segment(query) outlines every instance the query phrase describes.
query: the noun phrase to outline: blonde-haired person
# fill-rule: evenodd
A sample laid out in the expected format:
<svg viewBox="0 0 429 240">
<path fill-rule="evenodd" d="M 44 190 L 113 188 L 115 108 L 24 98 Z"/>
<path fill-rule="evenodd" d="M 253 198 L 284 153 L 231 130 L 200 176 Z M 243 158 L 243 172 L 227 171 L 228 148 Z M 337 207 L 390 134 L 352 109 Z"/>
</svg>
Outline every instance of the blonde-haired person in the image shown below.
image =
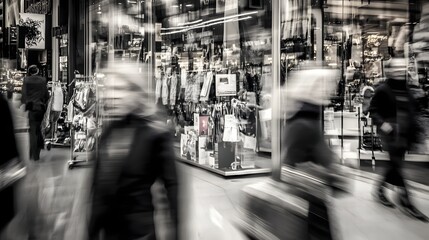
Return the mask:
<svg viewBox="0 0 429 240">
<path fill-rule="evenodd" d="M 100 231 L 104 231 L 106 239 L 157 239 L 155 228 L 153 199 L 151 188 L 157 179 L 161 179 L 164 184 L 167 194 L 172 224 L 170 231 L 174 239 L 178 239 L 177 229 L 178 223 L 178 175 L 176 170 L 174 153 L 171 138 L 171 134 L 157 119 L 157 112 L 150 98 L 150 93 L 144 89 L 148 79 L 140 73 L 134 63 L 120 63 L 103 72 L 106 77 L 104 84 L 106 90 L 104 94 L 106 103 L 108 106 L 107 113 L 115 118 L 103 132 L 99 145 L 99 152 L 96 160 L 92 192 L 92 209 L 90 218 L 89 233 L 90 239 L 96 239 Z"/>
</svg>

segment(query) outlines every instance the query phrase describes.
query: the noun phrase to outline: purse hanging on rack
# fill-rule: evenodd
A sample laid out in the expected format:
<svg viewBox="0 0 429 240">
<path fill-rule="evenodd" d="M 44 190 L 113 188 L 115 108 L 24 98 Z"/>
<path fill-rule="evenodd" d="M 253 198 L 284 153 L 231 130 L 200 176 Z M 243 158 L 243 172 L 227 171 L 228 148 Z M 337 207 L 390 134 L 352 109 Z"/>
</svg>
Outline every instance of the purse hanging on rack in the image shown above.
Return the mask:
<svg viewBox="0 0 429 240">
<path fill-rule="evenodd" d="M 225 122 L 223 136 L 223 141 L 226 142 L 239 142 L 239 134 L 238 123 L 237 118 L 236 118 L 234 113 L 232 114 L 225 114 Z"/>
</svg>

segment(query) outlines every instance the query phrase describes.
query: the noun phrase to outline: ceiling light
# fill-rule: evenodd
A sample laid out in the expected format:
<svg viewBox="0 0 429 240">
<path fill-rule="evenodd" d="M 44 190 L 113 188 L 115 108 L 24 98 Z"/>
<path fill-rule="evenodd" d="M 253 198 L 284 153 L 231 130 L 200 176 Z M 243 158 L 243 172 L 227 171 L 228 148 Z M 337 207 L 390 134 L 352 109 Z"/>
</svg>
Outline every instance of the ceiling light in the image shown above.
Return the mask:
<svg viewBox="0 0 429 240">
<path fill-rule="evenodd" d="M 193 7 L 193 4 L 187 4 L 184 6 L 189 7 Z"/>
<path fill-rule="evenodd" d="M 180 6 L 176 5 L 171 6 L 174 8 L 178 8 Z"/>
</svg>

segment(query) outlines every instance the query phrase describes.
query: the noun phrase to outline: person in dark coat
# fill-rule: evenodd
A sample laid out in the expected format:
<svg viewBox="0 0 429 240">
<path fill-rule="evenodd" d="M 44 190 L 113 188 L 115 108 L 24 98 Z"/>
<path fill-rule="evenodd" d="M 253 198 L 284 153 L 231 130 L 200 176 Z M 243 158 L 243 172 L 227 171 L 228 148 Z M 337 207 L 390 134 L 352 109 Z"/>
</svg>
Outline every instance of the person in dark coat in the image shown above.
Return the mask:
<svg viewBox="0 0 429 240">
<path fill-rule="evenodd" d="M 110 96 L 115 98 L 114 106 L 109 106 L 107 115 L 116 119 L 103 132 L 99 145 L 99 151 L 95 167 L 92 192 L 92 206 L 89 224 L 89 239 L 96 239 L 100 232 L 104 231 L 106 239 L 130 240 L 137 239 L 158 239 L 155 230 L 153 196 L 150 189 L 157 180 L 162 180 L 166 190 L 172 227 L 168 229 L 161 229 L 171 233 L 173 239 L 178 239 L 178 179 L 175 162 L 175 156 L 172 144 L 172 137 L 166 126 L 157 121 L 157 111 L 149 105 L 138 82 L 139 76 L 124 72 L 127 66 L 120 67 L 122 72 L 113 72 L 110 76 L 114 81 L 106 81 L 106 104 L 111 105 L 108 100 Z"/>
<path fill-rule="evenodd" d="M 15 139 L 13 122 L 12 117 L 8 103 L 6 99 L 2 96 L 0 96 L 0 111 L 1 115 L 0 120 L 1 135 L 2 139 L 1 144 L 0 164 L 0 168 L 6 164 L 11 160 L 18 157 L 18 152 Z M 14 186 L 12 185 L 0 190 L 0 236 L 2 231 L 13 218 L 15 214 L 14 207 Z"/>
<path fill-rule="evenodd" d="M 370 116 L 377 127 L 378 132 L 381 138 L 383 149 L 389 153 L 389 167 L 384 175 L 377 188 L 376 199 L 385 206 L 394 207 L 394 204 L 385 196 L 385 188 L 390 184 L 399 187 L 400 205 L 411 215 L 423 221 L 428 221 L 426 216 L 416 209 L 409 197 L 409 191 L 406 186 L 402 172 L 403 163 L 406 151 L 409 150 L 412 145 L 418 141 L 418 125 L 415 118 L 416 110 L 416 104 L 409 90 L 405 79 L 406 75 L 406 63 L 404 59 L 393 59 L 385 65 L 387 80 L 376 88 L 369 107 Z"/>
<path fill-rule="evenodd" d="M 29 76 L 25 77 L 23 82 L 21 102 L 23 104 L 25 104 L 25 110 L 28 111 L 29 126 L 30 136 L 30 158 L 36 161 L 40 159 L 40 152 L 44 147 L 44 141 L 43 136 L 41 130 L 41 125 L 46 109 L 49 98 L 49 93 L 47 87 L 47 83 L 46 78 L 38 75 L 39 71 L 36 65 L 31 65 L 28 70 Z"/>
<path fill-rule="evenodd" d="M 334 164 L 339 162 L 335 153 L 330 149 L 325 140 L 322 125 L 322 106 L 329 103 L 328 99 L 330 91 L 328 89 L 335 89 L 335 70 L 323 69 L 314 68 L 316 69 L 303 70 L 291 75 L 291 79 L 296 82 L 289 83 L 289 98 L 290 108 L 286 114 L 287 118 L 286 125 L 282 133 L 282 147 L 281 158 L 284 165 L 294 168 L 304 165 L 310 165 L 320 167 L 327 173 L 334 170 Z M 318 198 L 316 191 L 296 194 L 309 202 L 308 225 L 308 233 L 309 239 L 334 239 L 331 229 L 331 223 L 327 203 L 324 198 Z M 321 86 L 327 87 L 327 91 L 323 91 Z M 318 173 L 316 172 L 309 173 L 313 176 Z M 323 178 L 325 176 L 314 176 Z"/>
<path fill-rule="evenodd" d="M 286 127 L 282 135 L 284 140 L 282 159 L 284 164 L 294 167 L 301 163 L 311 162 L 322 166 L 329 169 L 333 162 L 334 154 L 327 145 L 324 139 L 323 132 L 321 128 L 321 107 L 310 103 L 302 103 L 302 105 L 296 114 L 291 118 L 287 120 Z M 308 220 L 309 224 L 308 229 L 308 234 L 315 239 L 333 239 L 331 232 L 331 224 L 329 218 L 328 208 L 323 200 L 312 197 L 310 192 L 305 198 L 310 202 L 310 206 Z"/>
</svg>

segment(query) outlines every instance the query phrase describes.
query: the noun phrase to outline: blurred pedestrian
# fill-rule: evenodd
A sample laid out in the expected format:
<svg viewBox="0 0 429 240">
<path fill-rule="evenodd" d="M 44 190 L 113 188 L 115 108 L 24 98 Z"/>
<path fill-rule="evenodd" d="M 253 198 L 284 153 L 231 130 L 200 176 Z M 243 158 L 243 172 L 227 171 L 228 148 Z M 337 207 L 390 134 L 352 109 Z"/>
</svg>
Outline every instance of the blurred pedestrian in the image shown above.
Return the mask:
<svg viewBox="0 0 429 240">
<path fill-rule="evenodd" d="M 405 59 L 401 58 L 394 58 L 386 63 L 385 69 L 386 81 L 375 89 L 375 92 L 370 104 L 370 115 L 374 122 L 377 126 L 382 142 L 383 149 L 388 152 L 390 160 L 388 168 L 377 188 L 376 195 L 376 199 L 382 204 L 388 207 L 392 207 L 396 206 L 386 197 L 385 188 L 390 184 L 399 187 L 399 201 L 404 210 L 414 217 L 423 221 L 428 221 L 427 217 L 418 210 L 411 201 L 409 192 L 403 177 L 402 170 L 406 151 L 409 150 L 412 145 L 418 141 L 418 127 L 415 116 L 416 112 L 416 103 L 412 97 L 408 88 L 406 80 L 407 67 Z"/>
<path fill-rule="evenodd" d="M 0 96 L 0 112 L 2 117 L 0 118 L 1 138 L 0 171 L 0 239 L 2 236 L 2 232 L 13 218 L 15 214 L 14 197 L 14 190 L 15 182 L 22 177 L 22 167 L 20 165 L 14 132 L 14 128 L 11 114 L 7 100 L 2 96 Z"/>
<path fill-rule="evenodd" d="M 28 68 L 28 72 L 29 76 L 25 77 L 23 82 L 22 91 L 21 103 L 25 105 L 25 110 L 28 111 L 29 128 L 30 134 L 30 159 L 37 161 L 40 159 L 40 152 L 44 147 L 44 141 L 43 136 L 41 130 L 41 124 L 47 107 L 47 103 L 49 99 L 49 93 L 47 87 L 47 83 L 46 78 L 38 75 L 39 71 L 38 67 L 35 65 L 33 65 Z"/>
<path fill-rule="evenodd" d="M 287 118 L 287 123 L 282 135 L 284 145 L 282 149 L 282 160 L 285 165 L 295 170 L 299 170 L 308 173 L 310 177 L 302 177 L 298 174 L 299 177 L 290 177 L 294 174 L 287 174 L 286 178 L 290 184 L 304 190 L 299 196 L 304 198 L 309 202 L 308 221 L 308 239 L 334 239 L 327 200 L 325 197 L 323 185 L 310 186 L 311 180 L 306 180 L 315 178 L 327 180 L 326 184 L 331 184 L 331 173 L 335 172 L 335 165 L 337 157 L 334 152 L 330 149 L 325 140 L 321 122 L 323 112 L 322 109 L 323 105 L 328 104 L 329 95 L 335 91 L 336 73 L 334 69 L 317 69 L 304 70 L 291 75 L 290 79 L 292 80 L 288 87 L 288 102 L 289 108 L 286 114 Z"/>
<path fill-rule="evenodd" d="M 6 87 L 7 89 L 7 99 L 9 99 L 9 100 L 13 98 L 14 86 L 13 80 L 9 80 L 7 83 Z"/>
<path fill-rule="evenodd" d="M 361 95 L 363 99 L 362 102 L 362 112 L 364 116 L 367 116 L 369 112 L 370 103 L 375 91 L 372 85 L 372 81 L 368 81 L 366 86 L 363 87 L 361 91 Z"/>
<path fill-rule="evenodd" d="M 156 120 L 156 110 L 148 104 L 148 97 L 144 95 L 140 81 L 144 81 L 140 74 L 132 74 L 132 66 L 124 65 L 111 69 L 104 84 L 106 88 L 105 101 L 108 106 L 108 116 L 116 118 L 104 131 L 100 141 L 100 146 L 94 174 L 92 196 L 92 207 L 89 228 L 89 239 L 97 239 L 100 232 L 104 232 L 105 239 L 118 239 L 122 240 L 141 239 L 158 239 L 155 232 L 154 209 L 152 201 L 154 197 L 151 192 L 151 188 L 157 179 L 161 179 L 166 189 L 172 223 L 171 229 L 161 229 L 161 231 L 173 231 L 172 239 L 178 239 L 178 178 L 175 163 L 175 157 L 171 141 L 171 133 L 167 132 L 167 128 Z M 114 98 L 113 103 L 108 100 Z"/>
</svg>

